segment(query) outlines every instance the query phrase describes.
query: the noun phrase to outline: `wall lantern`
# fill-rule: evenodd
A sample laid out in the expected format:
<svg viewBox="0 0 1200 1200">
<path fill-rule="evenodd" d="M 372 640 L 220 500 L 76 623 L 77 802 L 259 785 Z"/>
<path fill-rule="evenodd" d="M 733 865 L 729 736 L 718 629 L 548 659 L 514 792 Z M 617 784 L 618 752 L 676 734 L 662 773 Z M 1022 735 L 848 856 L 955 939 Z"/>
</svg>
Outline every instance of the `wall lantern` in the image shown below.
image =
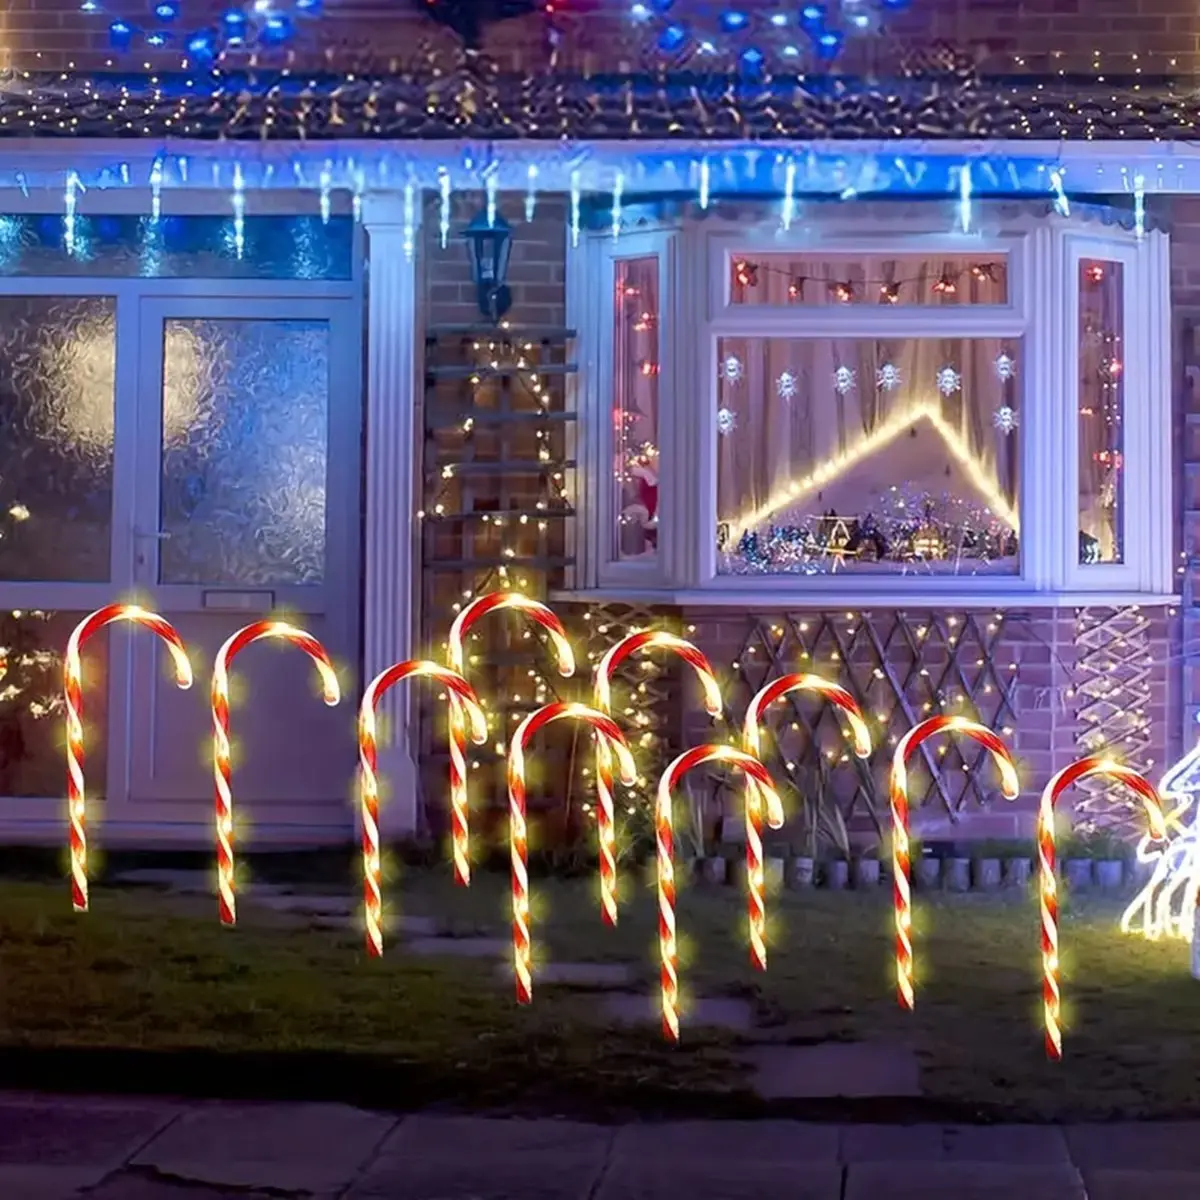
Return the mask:
<svg viewBox="0 0 1200 1200">
<path fill-rule="evenodd" d="M 482 314 L 497 325 L 511 306 L 511 293 L 506 283 L 511 249 L 512 233 L 510 225 L 497 212 L 491 221 L 482 211 L 471 222 L 464 231 L 471 263 L 472 276 L 477 288 L 477 301 Z"/>
</svg>

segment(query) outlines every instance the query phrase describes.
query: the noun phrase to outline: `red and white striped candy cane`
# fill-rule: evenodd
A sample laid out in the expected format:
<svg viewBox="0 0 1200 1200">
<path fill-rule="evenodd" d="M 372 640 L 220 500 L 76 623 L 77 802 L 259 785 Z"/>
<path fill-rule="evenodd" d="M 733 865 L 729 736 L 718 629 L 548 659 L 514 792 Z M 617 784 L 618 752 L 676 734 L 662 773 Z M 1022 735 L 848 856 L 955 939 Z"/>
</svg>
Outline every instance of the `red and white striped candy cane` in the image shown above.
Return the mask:
<svg viewBox="0 0 1200 1200">
<path fill-rule="evenodd" d="M 1162 798 L 1152 784 L 1139 773 L 1103 754 L 1085 757 L 1059 771 L 1046 786 L 1041 795 L 1037 828 L 1039 864 L 1042 966 L 1046 1056 L 1053 1061 L 1062 1059 L 1061 1002 L 1059 985 L 1058 904 L 1055 870 L 1056 852 L 1054 817 L 1058 799 L 1067 788 L 1089 776 L 1103 775 L 1126 784 L 1141 800 L 1146 811 L 1152 837 L 1166 839 L 1168 833 Z"/>
<path fill-rule="evenodd" d="M 871 753 L 870 735 L 859 705 L 845 689 L 833 682 L 812 674 L 795 673 L 783 676 L 767 684 L 750 701 L 743 725 L 743 749 L 756 758 L 761 758 L 760 726 L 763 712 L 774 702 L 793 692 L 810 691 L 819 694 L 835 705 L 844 713 L 851 728 L 855 753 L 860 758 L 868 758 Z M 765 894 L 763 832 L 763 800 L 754 778 L 747 774 L 745 799 L 749 925 L 752 964 L 759 969 L 766 969 L 765 930 Z M 766 822 L 773 829 L 781 828 L 784 816 L 782 810 L 767 806 Z"/>
<path fill-rule="evenodd" d="M 544 706 L 525 717 L 514 732 L 508 755 L 507 775 L 510 818 L 510 844 L 514 957 L 517 1003 L 528 1004 L 532 998 L 532 960 L 529 909 L 528 853 L 526 815 L 526 770 L 525 749 L 532 737 L 545 725 L 563 719 L 575 720 L 592 726 L 598 739 L 608 739 L 616 756 L 622 782 L 632 784 L 636 779 L 636 768 L 625 738 L 612 718 L 583 704 L 571 702 L 555 702 Z"/>
<path fill-rule="evenodd" d="M 447 688 L 448 695 L 458 697 L 470 722 L 472 739 L 477 745 L 487 741 L 488 731 L 486 717 L 473 690 L 460 675 L 437 663 L 419 660 L 397 662 L 375 677 L 368 685 L 363 695 L 358 720 L 358 743 L 360 763 L 360 786 L 364 880 L 364 901 L 367 953 L 376 958 L 383 952 L 380 837 L 378 821 L 379 803 L 376 708 L 380 699 L 393 686 L 411 677 L 426 678 Z"/>
<path fill-rule="evenodd" d="M 450 668 L 466 678 L 466 639 L 471 629 L 478 620 L 494 611 L 511 610 L 521 612 L 545 630 L 554 646 L 559 672 L 564 677 L 573 676 L 575 669 L 575 658 L 565 630 L 558 618 L 547 606 L 516 591 L 499 591 L 483 595 L 466 605 L 453 622 L 448 638 L 447 653 Z M 452 849 L 456 883 L 466 886 L 470 878 L 469 841 L 469 811 L 466 756 L 467 728 L 462 706 L 455 693 L 450 692 L 449 730 Z"/>
<path fill-rule="evenodd" d="M 657 877 L 659 909 L 659 943 L 661 966 L 661 1002 L 664 1035 L 676 1043 L 680 1036 L 679 1022 L 678 957 L 675 910 L 676 894 L 673 864 L 673 790 L 689 770 L 709 762 L 722 762 L 745 772 L 762 792 L 767 806 L 782 811 L 782 806 L 770 773 L 757 758 L 728 744 L 705 744 L 686 751 L 669 764 L 658 785 L 655 812 Z"/>
<path fill-rule="evenodd" d="M 236 920 L 234 842 L 231 784 L 231 749 L 229 735 L 229 669 L 235 657 L 246 647 L 259 640 L 281 639 L 303 651 L 312 661 L 320 676 L 324 703 L 332 707 L 340 702 L 340 689 L 334 668 L 325 649 L 316 638 L 304 630 L 281 621 L 266 619 L 252 623 L 235 632 L 219 649 L 214 662 L 210 698 L 213 730 L 214 793 L 218 865 L 218 895 L 221 924 L 232 926 Z"/>
<path fill-rule="evenodd" d="M 69 637 L 64 660 L 64 684 L 66 728 L 67 777 L 73 904 L 75 911 L 87 911 L 89 901 L 87 863 L 86 811 L 83 763 L 82 651 L 93 634 L 111 623 L 129 622 L 148 629 L 162 639 L 172 659 L 176 682 L 181 689 L 189 689 L 194 679 L 183 641 L 172 625 L 161 616 L 136 605 L 112 604 L 97 610 L 86 617 L 76 626 Z"/>
<path fill-rule="evenodd" d="M 913 950 L 911 940 L 912 908 L 910 877 L 910 862 L 908 784 L 907 762 L 924 741 L 940 733 L 959 733 L 974 739 L 990 751 L 1000 772 L 1002 792 L 1007 799 L 1015 799 L 1020 791 L 1014 762 L 1004 742 L 987 727 L 961 716 L 938 715 L 927 719 L 911 729 L 900 739 L 893 756 L 890 791 L 893 845 L 893 885 L 896 938 L 896 964 L 898 997 L 901 1007 L 911 1010 L 914 1006 Z"/>
<path fill-rule="evenodd" d="M 723 702 L 720 687 L 707 657 L 693 644 L 668 632 L 649 630 L 630 633 L 605 652 L 596 669 L 594 688 L 594 702 L 597 710 L 612 715 L 612 678 L 624 660 L 641 651 L 666 650 L 676 654 L 694 669 L 702 686 L 706 711 L 715 719 L 723 715 Z M 598 790 L 597 825 L 600 871 L 602 916 L 606 924 L 615 927 L 617 920 L 615 810 L 613 792 L 613 763 L 610 751 L 602 737 L 596 741 L 596 759 Z"/>
</svg>

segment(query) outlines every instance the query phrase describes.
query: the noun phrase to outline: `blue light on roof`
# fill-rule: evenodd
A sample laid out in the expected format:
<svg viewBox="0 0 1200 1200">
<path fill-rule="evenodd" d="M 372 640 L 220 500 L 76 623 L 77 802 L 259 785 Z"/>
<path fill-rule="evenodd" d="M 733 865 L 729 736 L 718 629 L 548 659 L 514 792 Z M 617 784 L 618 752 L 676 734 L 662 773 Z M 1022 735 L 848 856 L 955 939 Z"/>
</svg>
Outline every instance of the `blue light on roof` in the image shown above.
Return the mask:
<svg viewBox="0 0 1200 1200">
<path fill-rule="evenodd" d="M 215 32 L 210 30 L 206 30 L 195 33 L 189 37 L 186 44 L 188 53 L 198 62 L 203 63 L 210 62 L 215 57 L 217 38 Z"/>
<path fill-rule="evenodd" d="M 788 21 L 787 15 L 783 13 L 776 13 L 770 17 L 771 24 L 777 27 L 783 27 L 787 25 Z"/>
<path fill-rule="evenodd" d="M 836 58 L 841 49 L 843 42 L 843 35 L 836 31 L 827 31 L 816 38 L 817 53 L 822 59 L 829 60 Z"/>
<path fill-rule="evenodd" d="M 808 4 L 801 10 L 801 20 L 805 28 L 812 29 L 821 28 L 824 24 L 826 11 L 824 6 L 819 4 Z"/>
<path fill-rule="evenodd" d="M 650 15 L 650 11 L 646 4 L 642 3 L 636 3 L 632 5 L 630 12 L 632 17 L 636 20 L 644 20 L 648 19 Z"/>
<path fill-rule="evenodd" d="M 154 14 L 159 21 L 166 22 L 173 21 L 179 14 L 179 5 L 176 0 L 159 0 L 154 9 Z"/>
<path fill-rule="evenodd" d="M 109 38 L 110 44 L 114 49 L 121 50 L 128 49 L 134 36 L 134 29 L 128 22 L 119 19 L 112 22 L 109 27 Z"/>
<path fill-rule="evenodd" d="M 736 10 L 730 10 L 722 13 L 719 24 L 725 32 L 736 32 L 745 28 L 749 22 L 746 13 Z"/>
<path fill-rule="evenodd" d="M 755 47 L 749 47 L 739 55 L 739 62 L 743 70 L 749 73 L 756 73 L 762 69 L 765 59 L 763 52 Z"/>
<path fill-rule="evenodd" d="M 686 27 L 680 24 L 670 24 L 662 32 L 658 40 L 659 49 L 667 53 L 672 53 L 679 50 L 686 43 L 688 36 Z"/>
<path fill-rule="evenodd" d="M 261 37 L 263 42 L 276 45 L 287 41 L 293 33 L 293 26 L 291 21 L 285 14 L 272 14 L 267 18 L 262 27 Z"/>
</svg>

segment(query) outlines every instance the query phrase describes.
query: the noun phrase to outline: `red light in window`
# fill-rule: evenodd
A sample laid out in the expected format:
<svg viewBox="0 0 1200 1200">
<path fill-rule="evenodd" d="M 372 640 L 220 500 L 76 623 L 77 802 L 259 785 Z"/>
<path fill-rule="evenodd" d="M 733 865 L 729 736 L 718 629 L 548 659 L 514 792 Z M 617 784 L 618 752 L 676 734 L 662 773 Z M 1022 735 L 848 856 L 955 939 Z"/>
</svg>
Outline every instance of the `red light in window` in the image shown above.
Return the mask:
<svg viewBox="0 0 1200 1200">
<path fill-rule="evenodd" d="M 880 292 L 881 302 L 892 304 L 898 304 L 900 297 L 900 284 L 894 283 L 885 283 L 880 286 Z"/>
<path fill-rule="evenodd" d="M 1085 276 L 1088 281 L 1092 283 L 1099 283 L 1103 281 L 1105 277 L 1105 268 L 1099 263 L 1093 264 L 1086 268 L 1085 272 Z"/>
<path fill-rule="evenodd" d="M 734 270 L 735 283 L 741 288 L 751 288 L 757 286 L 758 278 L 758 269 L 756 264 L 744 260 L 735 263 Z"/>
<path fill-rule="evenodd" d="M 957 291 L 957 284 L 953 277 L 943 273 L 933 285 L 934 292 L 944 295 L 955 295 Z"/>
<path fill-rule="evenodd" d="M 830 290 L 831 294 L 838 302 L 847 303 L 853 301 L 855 294 L 853 285 L 849 282 L 836 282 L 830 285 Z"/>
</svg>

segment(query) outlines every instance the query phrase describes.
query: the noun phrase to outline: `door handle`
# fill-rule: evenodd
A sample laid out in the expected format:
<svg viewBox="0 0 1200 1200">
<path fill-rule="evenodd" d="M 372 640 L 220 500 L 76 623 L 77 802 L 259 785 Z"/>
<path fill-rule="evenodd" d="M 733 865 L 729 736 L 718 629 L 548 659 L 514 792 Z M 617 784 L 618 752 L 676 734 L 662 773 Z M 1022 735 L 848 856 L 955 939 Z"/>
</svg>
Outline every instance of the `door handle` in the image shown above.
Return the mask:
<svg viewBox="0 0 1200 1200">
<path fill-rule="evenodd" d="M 134 538 L 161 541 L 170 540 L 173 534 L 169 531 L 158 530 L 156 531 L 144 531 L 134 528 Z"/>
</svg>

